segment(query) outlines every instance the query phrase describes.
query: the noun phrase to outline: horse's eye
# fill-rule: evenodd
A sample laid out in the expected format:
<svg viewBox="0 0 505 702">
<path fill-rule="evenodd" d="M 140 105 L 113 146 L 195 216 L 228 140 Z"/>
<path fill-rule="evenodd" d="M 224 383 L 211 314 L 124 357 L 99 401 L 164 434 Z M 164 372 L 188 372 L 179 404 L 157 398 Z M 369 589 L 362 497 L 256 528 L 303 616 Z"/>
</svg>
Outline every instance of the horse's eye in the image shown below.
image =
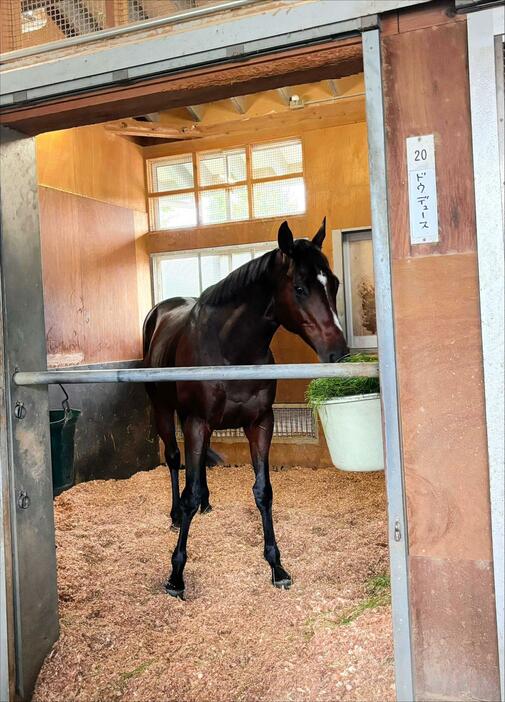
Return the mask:
<svg viewBox="0 0 505 702">
<path fill-rule="evenodd" d="M 301 296 L 305 294 L 305 290 L 303 287 L 299 286 L 295 286 L 295 290 L 296 294 Z"/>
</svg>

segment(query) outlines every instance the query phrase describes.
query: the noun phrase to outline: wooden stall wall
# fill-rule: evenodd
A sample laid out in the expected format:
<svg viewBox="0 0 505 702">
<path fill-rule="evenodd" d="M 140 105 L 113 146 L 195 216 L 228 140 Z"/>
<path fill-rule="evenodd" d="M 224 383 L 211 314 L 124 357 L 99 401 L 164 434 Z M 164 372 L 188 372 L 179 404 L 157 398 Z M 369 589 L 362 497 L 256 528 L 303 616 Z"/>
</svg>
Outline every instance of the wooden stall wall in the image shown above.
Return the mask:
<svg viewBox="0 0 505 702">
<path fill-rule="evenodd" d="M 109 134 L 100 125 L 44 134 L 36 138 L 39 186 L 42 257 L 48 366 L 55 367 L 82 365 L 96 367 L 137 365 L 141 356 L 141 322 L 151 305 L 148 255 L 144 248 L 143 236 L 147 229 L 143 157 L 139 147 L 126 139 Z M 149 404 L 143 387 L 138 385 L 126 386 L 84 385 L 67 388 L 74 406 L 82 410 L 76 433 L 76 462 L 77 480 L 112 477 L 125 477 L 140 469 L 157 465 L 159 458 Z M 50 391 L 51 405 L 57 407 L 62 394 L 57 387 Z"/>
<path fill-rule="evenodd" d="M 255 134 L 200 139 L 190 144 L 162 145 L 144 148 L 145 158 L 154 158 L 198 150 L 217 149 L 247 143 L 298 136 L 302 138 L 304 157 L 304 173 L 307 196 L 307 213 L 287 218 L 296 237 L 313 236 L 319 227 L 323 217 L 327 216 L 327 236 L 323 248 L 331 263 L 333 256 L 331 230 L 370 226 L 370 203 L 366 122 L 361 122 L 316 128 L 318 120 L 310 121 L 308 126 L 275 127 L 276 121 L 282 126 L 282 117 L 269 122 L 269 131 L 261 130 Z M 182 230 L 152 232 L 146 235 L 147 249 L 151 253 L 270 241 L 275 247 L 279 225 L 286 217 L 274 218 L 200 227 Z M 328 466 L 331 462 L 323 436 L 318 444 L 273 444 L 271 457 L 273 462 L 290 464 L 299 463 Z M 315 353 L 299 338 L 281 329 L 274 338 L 272 347 L 277 363 L 303 363 L 317 361 Z M 279 381 L 276 401 L 282 403 L 303 403 L 307 381 Z M 233 445 L 224 443 L 220 449 L 231 462 L 249 460 L 247 443 Z"/>
<path fill-rule="evenodd" d="M 393 261 L 393 285 L 402 434 L 409 528 L 409 552 L 416 700 L 496 700 L 500 699 L 492 567 L 489 493 L 481 343 L 467 59 L 466 24 L 464 17 L 451 17 L 442 3 L 387 18 L 383 43 L 390 217 Z M 405 138 L 425 134 L 435 134 L 440 243 L 411 246 L 409 236 Z"/>
<path fill-rule="evenodd" d="M 44 134 L 36 138 L 41 218 L 41 228 L 47 343 L 50 365 L 58 366 L 79 363 L 93 363 L 137 359 L 141 358 L 141 322 L 150 305 L 143 276 L 149 264 L 142 243 L 142 236 L 147 230 L 143 161 L 140 147 L 127 140 L 108 133 L 100 125 Z"/>
</svg>

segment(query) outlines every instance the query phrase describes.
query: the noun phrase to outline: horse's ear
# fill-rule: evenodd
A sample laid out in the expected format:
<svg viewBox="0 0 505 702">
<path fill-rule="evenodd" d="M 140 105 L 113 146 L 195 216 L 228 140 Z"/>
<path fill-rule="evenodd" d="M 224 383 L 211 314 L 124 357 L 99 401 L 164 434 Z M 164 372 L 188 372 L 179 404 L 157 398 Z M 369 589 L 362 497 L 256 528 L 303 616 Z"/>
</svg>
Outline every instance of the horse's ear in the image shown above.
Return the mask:
<svg viewBox="0 0 505 702">
<path fill-rule="evenodd" d="M 323 221 L 319 229 L 313 238 L 312 243 L 316 246 L 321 249 L 324 240 L 326 235 L 326 217 L 324 217 Z"/>
<path fill-rule="evenodd" d="M 291 254 L 293 245 L 293 235 L 286 220 L 281 225 L 279 229 L 278 236 L 278 241 L 279 249 L 284 253 L 289 256 Z"/>
</svg>

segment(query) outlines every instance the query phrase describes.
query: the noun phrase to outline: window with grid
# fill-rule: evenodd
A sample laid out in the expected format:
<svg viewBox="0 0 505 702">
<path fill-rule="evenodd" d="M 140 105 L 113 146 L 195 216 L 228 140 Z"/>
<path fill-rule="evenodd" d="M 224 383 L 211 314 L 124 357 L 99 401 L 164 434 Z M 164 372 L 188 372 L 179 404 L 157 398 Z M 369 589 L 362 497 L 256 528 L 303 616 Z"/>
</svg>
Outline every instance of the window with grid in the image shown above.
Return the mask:
<svg viewBox="0 0 505 702">
<path fill-rule="evenodd" d="M 251 260 L 258 257 L 275 248 L 275 242 L 266 242 L 247 245 L 239 245 L 231 247 L 218 247 L 210 249 L 201 249 L 184 252 L 170 252 L 152 255 L 155 303 L 174 297 L 198 297 L 207 288 L 223 279 L 232 271 Z"/>
<path fill-rule="evenodd" d="M 253 145 L 225 150 L 183 155 L 149 161 L 149 182 L 150 224 L 151 230 L 174 229 L 304 213 L 306 208 L 305 187 L 303 175 L 303 161 L 301 140 L 293 139 L 288 141 Z"/>
</svg>

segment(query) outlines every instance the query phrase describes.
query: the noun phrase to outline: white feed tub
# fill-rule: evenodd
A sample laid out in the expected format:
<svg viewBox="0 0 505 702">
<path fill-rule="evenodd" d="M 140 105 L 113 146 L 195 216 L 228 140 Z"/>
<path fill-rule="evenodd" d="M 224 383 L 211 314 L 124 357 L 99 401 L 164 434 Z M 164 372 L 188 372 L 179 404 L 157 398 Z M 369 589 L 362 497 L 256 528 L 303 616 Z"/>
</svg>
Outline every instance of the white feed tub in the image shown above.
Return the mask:
<svg viewBox="0 0 505 702">
<path fill-rule="evenodd" d="M 346 471 L 375 471 L 384 469 L 383 445 L 381 415 L 380 394 L 373 394 L 359 395 L 337 398 L 323 403 L 318 409 L 319 414 L 332 460 L 334 464 L 338 469 Z"/>
</svg>

